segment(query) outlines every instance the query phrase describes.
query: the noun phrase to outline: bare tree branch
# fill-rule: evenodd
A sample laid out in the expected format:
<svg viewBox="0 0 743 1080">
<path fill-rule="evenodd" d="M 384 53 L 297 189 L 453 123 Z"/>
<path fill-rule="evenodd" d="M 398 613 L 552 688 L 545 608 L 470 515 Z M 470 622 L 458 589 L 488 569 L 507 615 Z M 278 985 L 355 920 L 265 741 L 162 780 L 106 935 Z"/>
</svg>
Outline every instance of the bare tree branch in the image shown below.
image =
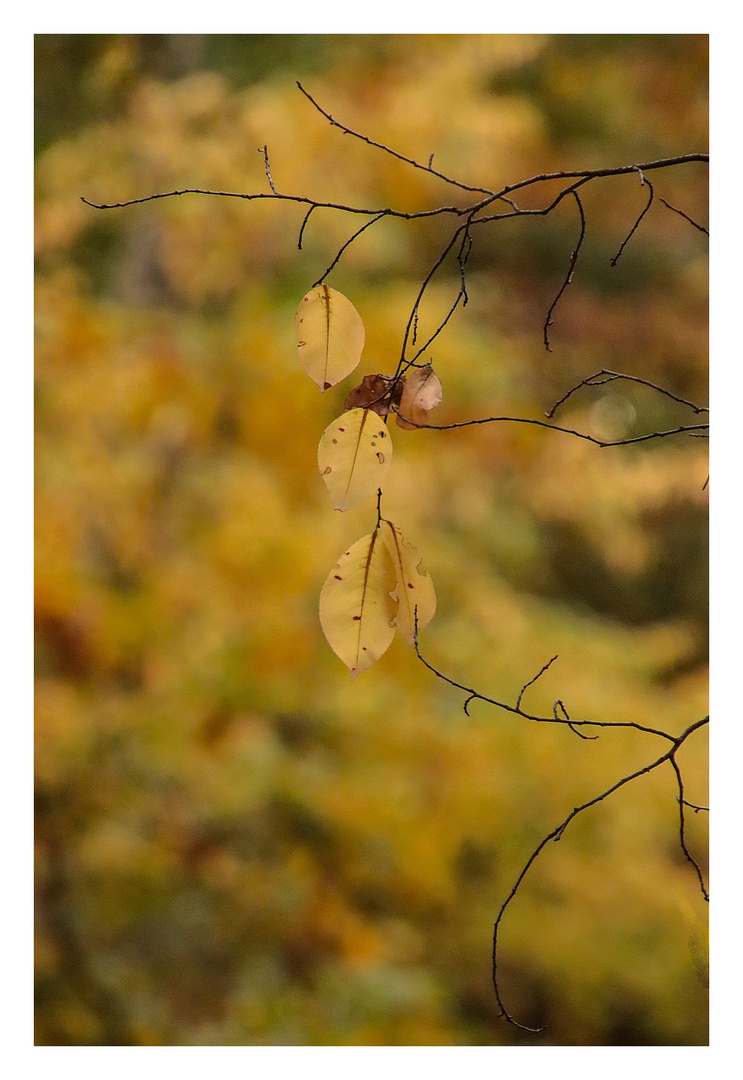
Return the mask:
<svg viewBox="0 0 743 1080">
<path fill-rule="evenodd" d="M 531 680 L 524 685 L 518 697 L 516 706 L 487 696 L 448 677 L 431 664 L 421 653 L 418 638 L 417 608 L 414 623 L 414 647 L 419 660 L 437 677 L 453 687 L 464 691 L 468 696 L 465 702 L 466 708 L 474 700 L 479 700 L 513 714 L 536 723 L 556 724 L 568 727 L 617 728 L 630 728 L 657 736 L 671 742 L 675 742 L 675 737 L 666 732 L 640 724 L 635 721 L 573 721 L 566 713 L 563 717 L 558 716 L 556 708 L 551 716 L 540 716 L 529 713 L 522 709 L 520 703 L 526 688 L 534 683 L 547 669 L 556 657 L 552 660 Z M 464 709 L 469 716 L 468 708 Z"/>
<path fill-rule="evenodd" d="M 414 617 L 414 644 L 417 656 L 432 673 L 448 684 L 463 691 L 468 695 L 464 703 L 464 712 L 469 715 L 469 705 L 474 700 L 479 700 L 532 721 L 562 723 L 581 736 L 580 727 L 613 728 L 634 728 L 659 737 L 671 743 L 670 748 L 657 759 L 616 782 L 600 794 L 573 808 L 563 821 L 543 839 L 525 863 L 499 910 L 494 924 L 492 950 L 492 981 L 501 1016 L 514 1026 L 530 1032 L 539 1032 L 541 1028 L 531 1028 L 515 1020 L 503 1003 L 498 974 L 498 933 L 505 911 L 516 895 L 528 871 L 550 840 L 559 840 L 572 820 L 579 814 L 607 798 L 626 784 L 652 771 L 667 761 L 671 763 L 677 778 L 681 819 L 680 828 L 680 841 L 684 853 L 696 871 L 705 900 L 709 899 L 699 867 L 689 851 L 685 841 L 683 811 L 684 798 L 682 777 L 675 758 L 676 753 L 691 734 L 709 722 L 709 716 L 692 724 L 679 736 L 630 721 L 575 721 L 570 718 L 562 701 L 556 701 L 552 717 L 538 717 L 525 712 L 521 707 L 524 692 L 546 672 L 557 657 L 552 658 L 533 678 L 525 683 L 520 692 L 515 706 L 491 698 L 446 676 L 422 656 L 419 645 L 417 607 Z M 562 709 L 563 717 L 558 716 L 558 705 Z"/>
<path fill-rule="evenodd" d="M 498 962 L 498 934 L 506 909 L 517 894 L 522 883 L 532 865 L 550 841 L 559 841 L 572 820 L 587 809 L 603 801 L 625 785 L 653 771 L 667 761 L 671 762 L 676 772 L 678 781 L 681 786 L 680 774 L 675 761 L 676 752 L 692 733 L 708 723 L 710 717 L 706 717 L 690 725 L 678 738 L 665 736 L 672 739 L 673 745 L 667 752 L 649 764 L 621 779 L 597 796 L 574 808 L 559 825 L 548 834 L 531 854 L 499 910 L 494 924 L 492 948 L 492 981 L 496 998 L 503 1018 L 515 1027 L 534 1033 L 541 1031 L 544 1028 L 532 1028 L 518 1022 L 508 1011 L 503 1002 L 499 983 Z M 708 901 L 708 896 L 697 865 L 689 854 L 684 842 L 682 833 L 682 845 L 686 854 L 696 869 L 700 879 L 704 896 Z"/>
<path fill-rule="evenodd" d="M 701 407 L 648 380 L 635 376 L 612 371 L 608 369 L 603 369 L 587 377 L 568 390 L 552 407 L 545 415 L 548 419 L 552 417 L 560 406 L 566 402 L 571 396 L 584 386 L 588 387 L 603 386 L 610 382 L 618 380 L 630 381 L 650 388 L 681 404 L 691 408 L 696 414 L 709 413 L 708 407 Z"/>
<path fill-rule="evenodd" d="M 507 217 L 549 214 L 568 194 L 575 198 L 581 218 L 581 230 L 577 245 L 571 256 L 567 277 L 550 308 L 543 329 L 545 347 L 550 351 L 548 332 L 555 307 L 571 280 L 585 232 L 585 213 L 576 189 L 586 183 L 599 178 L 638 172 L 642 182 L 650 183 L 644 178 L 644 172 L 695 162 L 708 162 L 709 154 L 689 154 L 632 165 L 601 169 L 562 171 L 540 174 L 504 187 L 496 192 L 486 188 L 468 185 L 432 168 L 433 154 L 429 158 L 428 165 L 424 165 L 340 123 L 298 82 L 298 89 L 319 113 L 342 132 L 373 146 L 412 167 L 426 172 L 463 191 L 483 195 L 482 199 L 466 207 L 444 206 L 424 211 L 405 212 L 388 207 L 365 208 L 278 193 L 271 177 L 267 147 L 261 149 L 271 193 L 244 193 L 195 188 L 185 188 L 112 203 L 96 203 L 82 197 L 85 204 L 97 209 L 113 209 L 186 194 L 197 194 L 246 200 L 273 199 L 305 205 L 308 209 L 300 229 L 298 244 L 300 250 L 305 228 L 312 210 L 322 208 L 373 218 L 343 245 L 319 282 L 336 266 L 343 253 L 365 228 L 384 217 L 392 217 L 411 221 L 451 214 L 466 218 L 466 234 L 468 250 L 472 240 L 470 230 L 475 226 Z M 510 196 L 515 191 L 555 180 L 571 180 L 576 181 L 564 188 L 544 207 L 534 210 L 520 209 Z M 420 301 L 431 279 L 453 246 L 461 230 L 460 225 L 428 274 L 416 299 L 405 331 L 400 363 L 396 376 L 401 373 L 407 363 L 406 350 L 410 338 L 415 345 Z M 506 214 L 482 215 L 483 211 L 498 201 L 505 201 L 512 209 Z M 461 290 L 463 306 L 467 301 L 463 264 L 460 257 Z M 444 326 L 444 321 L 428 340 L 433 340 Z M 451 318 L 456 302 L 446 319 Z"/>
<path fill-rule="evenodd" d="M 602 448 L 634 444 L 660 438 L 664 438 L 679 434 L 707 431 L 709 424 L 683 425 L 670 429 L 652 432 L 639 436 L 616 440 L 602 440 L 576 430 L 535 419 L 519 417 L 499 416 L 481 418 L 441 425 L 425 424 L 417 423 L 407 417 L 402 417 L 414 427 L 421 430 L 447 431 L 475 425 L 500 422 L 523 423 L 565 433 L 589 442 Z"/>
<path fill-rule="evenodd" d="M 391 410 L 400 412 L 392 402 L 397 384 L 448 325 L 456 310 L 468 303 L 466 268 L 473 245 L 475 227 L 509 218 L 548 215 L 569 195 L 575 200 L 581 224 L 564 279 L 548 311 L 543 326 L 544 346 L 551 353 L 549 331 L 555 309 L 572 280 L 586 234 L 586 215 L 578 188 L 602 178 L 637 173 L 649 192 L 647 202 L 610 264 L 615 265 L 652 204 L 656 192 L 644 173 L 709 160 L 708 154 L 695 153 L 613 168 L 542 173 L 503 187 L 498 191 L 466 184 L 433 168 L 433 152 L 425 165 L 340 123 L 298 82 L 298 89 L 330 125 L 408 165 L 478 198 L 467 206 L 443 205 L 427 210 L 407 212 L 389 207 L 366 208 L 278 193 L 271 174 L 267 145 L 260 148 L 270 192 L 245 193 L 193 188 L 185 188 L 112 203 L 95 203 L 83 197 L 82 202 L 96 209 L 113 209 L 189 194 L 241 199 L 247 201 L 270 200 L 296 204 L 304 209 L 297 246 L 301 250 L 306 227 L 314 210 L 327 209 L 368 219 L 339 248 L 336 255 L 314 285 L 320 284 L 336 267 L 347 250 L 363 232 L 385 217 L 415 222 L 454 214 L 454 230 L 420 285 L 404 330 L 399 360 L 394 375 L 388 378 L 384 399 L 389 396 Z M 675 758 L 678 750 L 691 734 L 709 722 L 707 717 L 689 726 L 680 736 L 630 720 L 573 720 L 561 699 L 555 700 L 551 715 L 535 715 L 521 708 L 525 694 L 548 670 L 558 657 L 552 657 L 535 676 L 522 685 L 514 705 L 492 698 L 443 674 L 420 654 L 416 609 L 413 644 L 418 658 L 436 677 L 466 694 L 462 709 L 468 716 L 472 701 L 481 701 L 530 722 L 562 725 L 582 739 L 598 739 L 596 731 L 611 728 L 633 729 L 663 739 L 668 746 L 660 757 L 608 787 L 605 791 L 576 807 L 540 843 L 532 853 L 498 911 L 493 930 L 492 955 L 492 982 L 501 1014 L 511 1025 L 534 1032 L 514 1019 L 503 1004 L 498 969 L 498 934 L 505 912 L 516 895 L 528 871 L 551 840 L 559 841 L 573 818 L 608 798 L 617 790 L 669 761 L 674 771 L 678 790 L 680 846 L 696 874 L 705 900 L 708 896 L 701 869 L 687 847 L 685 831 L 685 806 L 697 812 L 708 809 L 685 800 L 682 774 Z M 505 422 L 529 424 L 581 438 L 599 447 L 622 446 L 683 434 L 707 438 L 709 423 L 685 425 L 630 438 L 605 441 L 573 429 L 537 419 L 503 416 L 493 416 L 441 425 L 409 423 L 413 427 L 441 431 L 480 424 Z M 421 304 L 432 281 L 453 253 L 459 272 L 459 287 L 446 314 L 428 336 L 423 347 L 417 348 Z M 601 386 L 619 379 L 641 384 L 692 410 L 698 415 L 709 411 L 646 379 L 602 369 L 570 388 L 545 415 L 549 421 L 560 407 L 581 388 Z M 514 192 L 560 181 L 561 189 L 536 209 L 520 208 L 512 197 Z M 708 230 L 661 197 L 665 206 L 708 235 Z M 381 521 L 382 489 L 377 494 L 377 526 Z M 505 203 L 509 209 L 497 213 L 495 203 Z"/>
</svg>

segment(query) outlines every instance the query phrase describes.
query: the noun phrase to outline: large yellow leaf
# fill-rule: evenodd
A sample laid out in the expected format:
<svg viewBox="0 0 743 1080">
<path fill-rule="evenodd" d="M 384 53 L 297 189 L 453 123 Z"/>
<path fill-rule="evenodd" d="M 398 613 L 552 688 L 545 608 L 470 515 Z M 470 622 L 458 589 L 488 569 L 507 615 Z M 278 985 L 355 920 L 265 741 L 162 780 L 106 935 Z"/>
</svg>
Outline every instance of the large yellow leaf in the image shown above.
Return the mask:
<svg viewBox="0 0 743 1080">
<path fill-rule="evenodd" d="M 382 541 L 378 526 L 372 533 L 362 538 L 343 554 L 331 571 L 321 591 L 320 600 L 320 620 L 323 631 L 332 649 L 349 668 L 353 677 L 370 667 L 389 647 L 395 632 L 394 621 L 396 606 L 390 594 L 395 582 L 394 572 L 387 548 Z"/>
<path fill-rule="evenodd" d="M 389 467 L 392 454 L 392 442 L 384 423 L 375 412 L 365 409 L 357 408 L 345 413 L 331 423 L 322 435 L 318 449 L 318 465 L 336 509 L 343 511 L 354 507 L 371 495 L 380 487 Z"/>
<path fill-rule="evenodd" d="M 392 598 L 398 600 L 398 609 L 396 617 L 396 626 L 409 645 L 414 643 L 415 613 L 417 607 L 418 630 L 424 628 L 430 621 L 436 611 L 436 597 L 432 581 L 428 574 L 422 567 L 422 559 L 415 547 L 404 539 L 399 529 L 389 521 L 383 520 L 381 524 L 382 539 L 392 559 L 396 580 L 396 591 Z"/>
<path fill-rule="evenodd" d="M 295 316 L 295 324 L 300 360 L 304 369 L 322 390 L 326 390 L 347 376 L 359 363 L 365 339 L 365 330 L 361 319 L 353 304 L 343 295 L 323 284 L 307 292 L 300 303 Z"/>
</svg>

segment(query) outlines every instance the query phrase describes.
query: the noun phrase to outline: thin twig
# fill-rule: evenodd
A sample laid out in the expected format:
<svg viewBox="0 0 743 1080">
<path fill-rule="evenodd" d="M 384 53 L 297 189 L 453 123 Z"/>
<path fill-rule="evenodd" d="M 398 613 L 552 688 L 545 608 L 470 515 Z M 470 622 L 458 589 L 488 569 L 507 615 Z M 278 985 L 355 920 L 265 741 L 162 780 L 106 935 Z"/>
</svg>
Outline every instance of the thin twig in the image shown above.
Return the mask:
<svg viewBox="0 0 743 1080">
<path fill-rule="evenodd" d="M 552 315 L 561 297 L 572 281 L 575 267 L 585 235 L 586 227 L 586 221 L 582 203 L 577 191 L 573 190 L 571 192 L 577 204 L 580 216 L 580 231 L 577 243 L 571 255 L 568 272 L 562 285 L 548 311 L 543 328 L 543 337 L 546 350 L 551 351 L 548 334 L 552 319 Z"/>
<path fill-rule="evenodd" d="M 311 215 L 316 208 L 316 204 L 312 204 L 309 208 L 303 220 L 300 230 L 298 240 L 298 249 L 302 251 L 302 244 L 304 232 Z"/>
<path fill-rule="evenodd" d="M 472 239 L 469 233 L 468 222 L 464 228 L 462 242 L 457 257 L 460 273 L 460 288 L 447 314 L 424 344 L 416 352 L 412 359 L 405 362 L 404 366 L 399 369 L 401 373 L 411 366 L 415 366 L 418 359 L 423 355 L 433 342 L 444 329 L 459 305 L 465 306 L 468 301 L 466 286 L 466 264 L 472 248 Z M 416 307 L 411 344 L 415 347 L 416 342 L 418 319 L 418 311 Z"/>
<path fill-rule="evenodd" d="M 683 218 L 700 231 L 709 236 L 709 232 L 707 228 L 698 223 L 688 215 L 679 209 L 669 203 L 661 197 L 659 197 L 660 201 L 668 208 Z"/>
<path fill-rule="evenodd" d="M 298 81 L 297 86 L 302 93 L 323 116 L 330 122 L 331 126 L 338 127 L 341 131 L 383 151 L 393 157 L 413 167 L 433 175 L 449 184 L 466 191 L 492 195 L 492 191 L 486 188 L 468 185 L 453 179 L 432 168 L 433 154 L 430 155 L 428 165 L 421 164 L 412 159 L 393 150 L 389 147 L 343 125 L 324 109 L 317 102 Z"/>
<path fill-rule="evenodd" d="M 325 270 L 318 280 L 313 283 L 312 288 L 314 288 L 321 283 L 338 263 L 343 253 L 363 232 L 382 218 L 386 216 L 384 212 L 380 212 L 377 216 L 371 219 L 360 228 L 343 244 L 330 264 Z"/>
<path fill-rule="evenodd" d="M 277 196 L 278 193 L 271 176 L 268 154 L 267 145 L 265 145 L 261 148 L 259 148 L 259 152 L 262 153 L 264 160 L 264 165 L 267 178 L 272 192 Z"/>
<path fill-rule="evenodd" d="M 470 223 L 468 220 L 463 234 L 462 241 L 457 257 L 460 273 L 460 291 L 463 301 L 463 306 L 466 306 L 468 302 L 468 297 L 466 285 L 466 265 L 473 245 L 473 241 L 470 232 Z"/>
<path fill-rule="evenodd" d="M 679 792 L 678 800 L 679 810 L 679 835 L 680 845 L 685 856 L 694 869 L 698 878 L 702 894 L 705 900 L 709 903 L 709 896 L 700 867 L 690 852 L 686 843 L 685 832 L 685 817 L 684 810 L 685 802 L 682 775 L 675 758 L 675 749 L 669 759 L 676 775 Z"/>
<path fill-rule="evenodd" d="M 427 287 L 436 272 L 443 263 L 455 244 L 460 234 L 467 230 L 469 222 L 457 227 L 449 241 L 424 279 L 416 298 L 404 332 L 400 358 L 395 374 L 395 378 L 399 377 L 406 367 L 410 365 L 406 358 L 406 351 L 412 328 L 417 321 L 417 316 L 420 303 Z"/>
<path fill-rule="evenodd" d="M 239 199 L 245 201 L 274 200 L 307 205 L 315 209 L 329 209 L 356 215 L 373 217 L 383 215 L 408 220 L 414 220 L 438 216 L 444 214 L 452 214 L 463 216 L 469 212 L 467 208 L 463 209 L 455 206 L 442 206 L 429 210 L 410 212 L 396 210 L 390 207 L 365 208 L 351 206 L 346 204 L 315 200 L 308 197 L 266 192 L 249 193 L 199 188 L 183 188 L 112 203 L 96 203 L 81 196 L 81 201 L 92 208 L 102 210 L 122 208 L 156 200 L 192 194 Z"/>
<path fill-rule="evenodd" d="M 402 371 L 403 373 L 409 366 L 415 366 L 417 361 L 444 329 L 456 311 L 463 299 L 463 293 L 460 289 L 454 301 L 445 317 L 428 339 L 423 346 L 418 349 L 411 360 L 406 361 Z M 416 326 L 417 324 L 418 315 L 416 311 Z M 411 342 L 415 346 L 414 336 Z"/>
<path fill-rule="evenodd" d="M 516 709 L 520 710 L 522 699 L 527 688 L 535 683 L 549 668 L 558 658 L 557 653 L 545 664 L 535 676 L 524 684 L 519 693 L 516 704 Z"/>
<path fill-rule="evenodd" d="M 587 377 L 568 390 L 552 407 L 544 416 L 548 419 L 552 417 L 560 406 L 566 402 L 571 396 L 584 386 L 589 387 L 603 386 L 610 382 L 618 380 L 630 381 L 650 388 L 681 404 L 691 408 L 696 414 L 709 413 L 708 407 L 701 407 L 648 380 L 635 376 L 617 372 L 607 369 L 603 369 Z"/>
<path fill-rule="evenodd" d="M 625 247 L 637 229 L 640 223 L 652 204 L 654 196 L 654 189 L 652 184 L 649 180 L 645 179 L 642 171 L 638 169 L 641 180 L 641 184 L 645 184 L 649 190 L 649 195 L 647 203 L 635 222 L 626 238 L 622 243 L 617 253 L 611 260 L 611 265 L 615 267 Z"/>
<path fill-rule="evenodd" d="M 576 728 L 572 721 L 562 700 L 557 698 L 553 706 L 553 713 L 556 719 L 558 718 L 558 707 L 559 707 L 568 723 L 568 727 L 579 737 L 587 741 L 593 741 L 598 739 L 599 735 L 590 736 L 585 734 Z"/>
</svg>

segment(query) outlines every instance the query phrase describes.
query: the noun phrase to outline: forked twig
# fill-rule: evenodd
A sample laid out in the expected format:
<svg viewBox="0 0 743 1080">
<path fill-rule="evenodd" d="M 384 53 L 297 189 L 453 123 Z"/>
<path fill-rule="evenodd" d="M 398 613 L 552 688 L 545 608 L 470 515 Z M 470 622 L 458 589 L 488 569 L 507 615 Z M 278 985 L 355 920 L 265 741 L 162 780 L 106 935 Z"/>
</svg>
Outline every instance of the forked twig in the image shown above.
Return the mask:
<svg viewBox="0 0 743 1080">
<path fill-rule="evenodd" d="M 558 408 L 563 404 L 574 394 L 583 387 L 599 387 L 618 380 L 630 381 L 654 390 L 677 402 L 690 408 L 697 414 L 708 413 L 709 408 L 699 406 L 652 382 L 643 378 L 606 369 L 602 369 L 582 380 L 572 387 L 544 414 L 547 419 L 553 417 Z"/>
<path fill-rule="evenodd" d="M 573 809 L 560 824 L 543 839 L 529 857 L 500 908 L 494 923 L 492 944 L 491 965 L 492 982 L 501 1017 L 517 1028 L 533 1033 L 543 1031 L 542 1027 L 536 1028 L 530 1027 L 517 1021 L 507 1009 L 503 1001 L 499 982 L 498 937 L 503 918 L 508 907 L 516 896 L 523 881 L 532 865 L 550 841 L 559 841 L 572 820 L 589 808 L 603 801 L 630 782 L 650 773 L 667 761 L 671 762 L 680 782 L 680 776 L 675 760 L 675 754 L 679 748 L 693 732 L 709 722 L 709 718 L 705 717 L 691 725 L 679 736 L 674 740 L 672 748 L 655 760 L 616 782 L 600 794 Z M 682 826 L 681 843 L 685 854 L 696 870 L 705 900 L 709 899 L 699 867 L 688 851 L 684 839 Z"/>
<path fill-rule="evenodd" d="M 636 444 L 655 439 L 666 438 L 676 435 L 707 431 L 710 424 L 680 425 L 675 428 L 651 432 L 643 435 L 614 440 L 602 440 L 574 429 L 531 418 L 503 416 L 492 416 L 440 425 L 418 423 L 407 417 L 403 417 L 411 426 L 421 430 L 442 431 L 452 430 L 482 424 L 504 422 L 519 423 L 536 426 L 568 434 L 603 448 Z"/>
<path fill-rule="evenodd" d="M 508 894 L 501 905 L 494 923 L 492 945 L 492 982 L 501 1017 L 517 1028 L 534 1034 L 544 1029 L 530 1027 L 517 1021 L 504 1005 L 499 981 L 498 962 L 498 935 L 505 912 L 517 894 L 530 868 L 551 840 L 559 841 L 575 817 L 606 799 L 625 785 L 653 771 L 667 761 L 671 763 L 675 773 L 679 790 L 680 822 L 680 843 L 684 854 L 695 870 L 705 901 L 709 897 L 699 865 L 690 853 L 685 839 L 683 809 L 685 801 L 682 777 L 676 759 L 677 752 L 691 735 L 709 722 L 708 716 L 691 724 L 678 736 L 629 721 L 572 721 L 562 701 L 555 702 L 553 717 L 539 717 L 526 713 L 521 707 L 524 692 L 544 674 L 557 657 L 554 657 L 531 679 L 524 684 L 518 696 L 515 707 L 489 697 L 446 676 L 424 658 L 420 650 L 418 636 L 417 607 L 414 613 L 414 644 L 417 657 L 437 677 L 453 687 L 464 691 L 467 695 L 463 710 L 469 715 L 469 706 L 473 700 L 481 700 L 513 714 L 535 721 L 561 723 L 585 738 L 579 728 L 589 726 L 603 729 L 632 727 L 657 736 L 671 743 L 670 747 L 658 758 L 614 783 L 600 794 L 573 808 L 560 824 L 544 837 L 523 866 Z M 562 709 L 563 717 L 558 716 L 558 706 Z"/>
</svg>

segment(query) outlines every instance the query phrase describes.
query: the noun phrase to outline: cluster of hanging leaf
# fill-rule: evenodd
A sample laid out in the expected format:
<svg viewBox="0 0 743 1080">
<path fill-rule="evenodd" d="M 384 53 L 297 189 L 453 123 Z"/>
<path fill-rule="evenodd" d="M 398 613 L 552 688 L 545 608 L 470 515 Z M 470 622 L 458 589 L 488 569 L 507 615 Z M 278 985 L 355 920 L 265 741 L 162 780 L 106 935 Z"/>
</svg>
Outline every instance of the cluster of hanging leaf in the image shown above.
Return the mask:
<svg viewBox="0 0 743 1080">
<path fill-rule="evenodd" d="M 320 593 L 320 622 L 330 647 L 349 668 L 353 677 L 370 667 L 388 648 L 397 629 L 409 645 L 414 643 L 416 630 L 428 625 L 436 609 L 434 587 L 417 551 L 394 524 L 380 517 L 373 531 L 353 544 L 333 567 Z M 367 375 L 347 396 L 343 413 L 323 432 L 318 449 L 318 466 L 335 508 L 345 512 L 379 491 L 391 463 L 393 445 L 385 423 L 388 413 L 395 412 L 397 424 L 407 430 L 427 425 L 427 413 L 442 401 L 441 385 L 430 364 L 414 367 L 408 376 Z M 294 319 L 302 367 L 322 391 L 328 389 L 350 374 L 359 364 L 365 340 L 364 324 L 352 303 L 343 295 L 323 284 L 304 295 Z"/>
</svg>

